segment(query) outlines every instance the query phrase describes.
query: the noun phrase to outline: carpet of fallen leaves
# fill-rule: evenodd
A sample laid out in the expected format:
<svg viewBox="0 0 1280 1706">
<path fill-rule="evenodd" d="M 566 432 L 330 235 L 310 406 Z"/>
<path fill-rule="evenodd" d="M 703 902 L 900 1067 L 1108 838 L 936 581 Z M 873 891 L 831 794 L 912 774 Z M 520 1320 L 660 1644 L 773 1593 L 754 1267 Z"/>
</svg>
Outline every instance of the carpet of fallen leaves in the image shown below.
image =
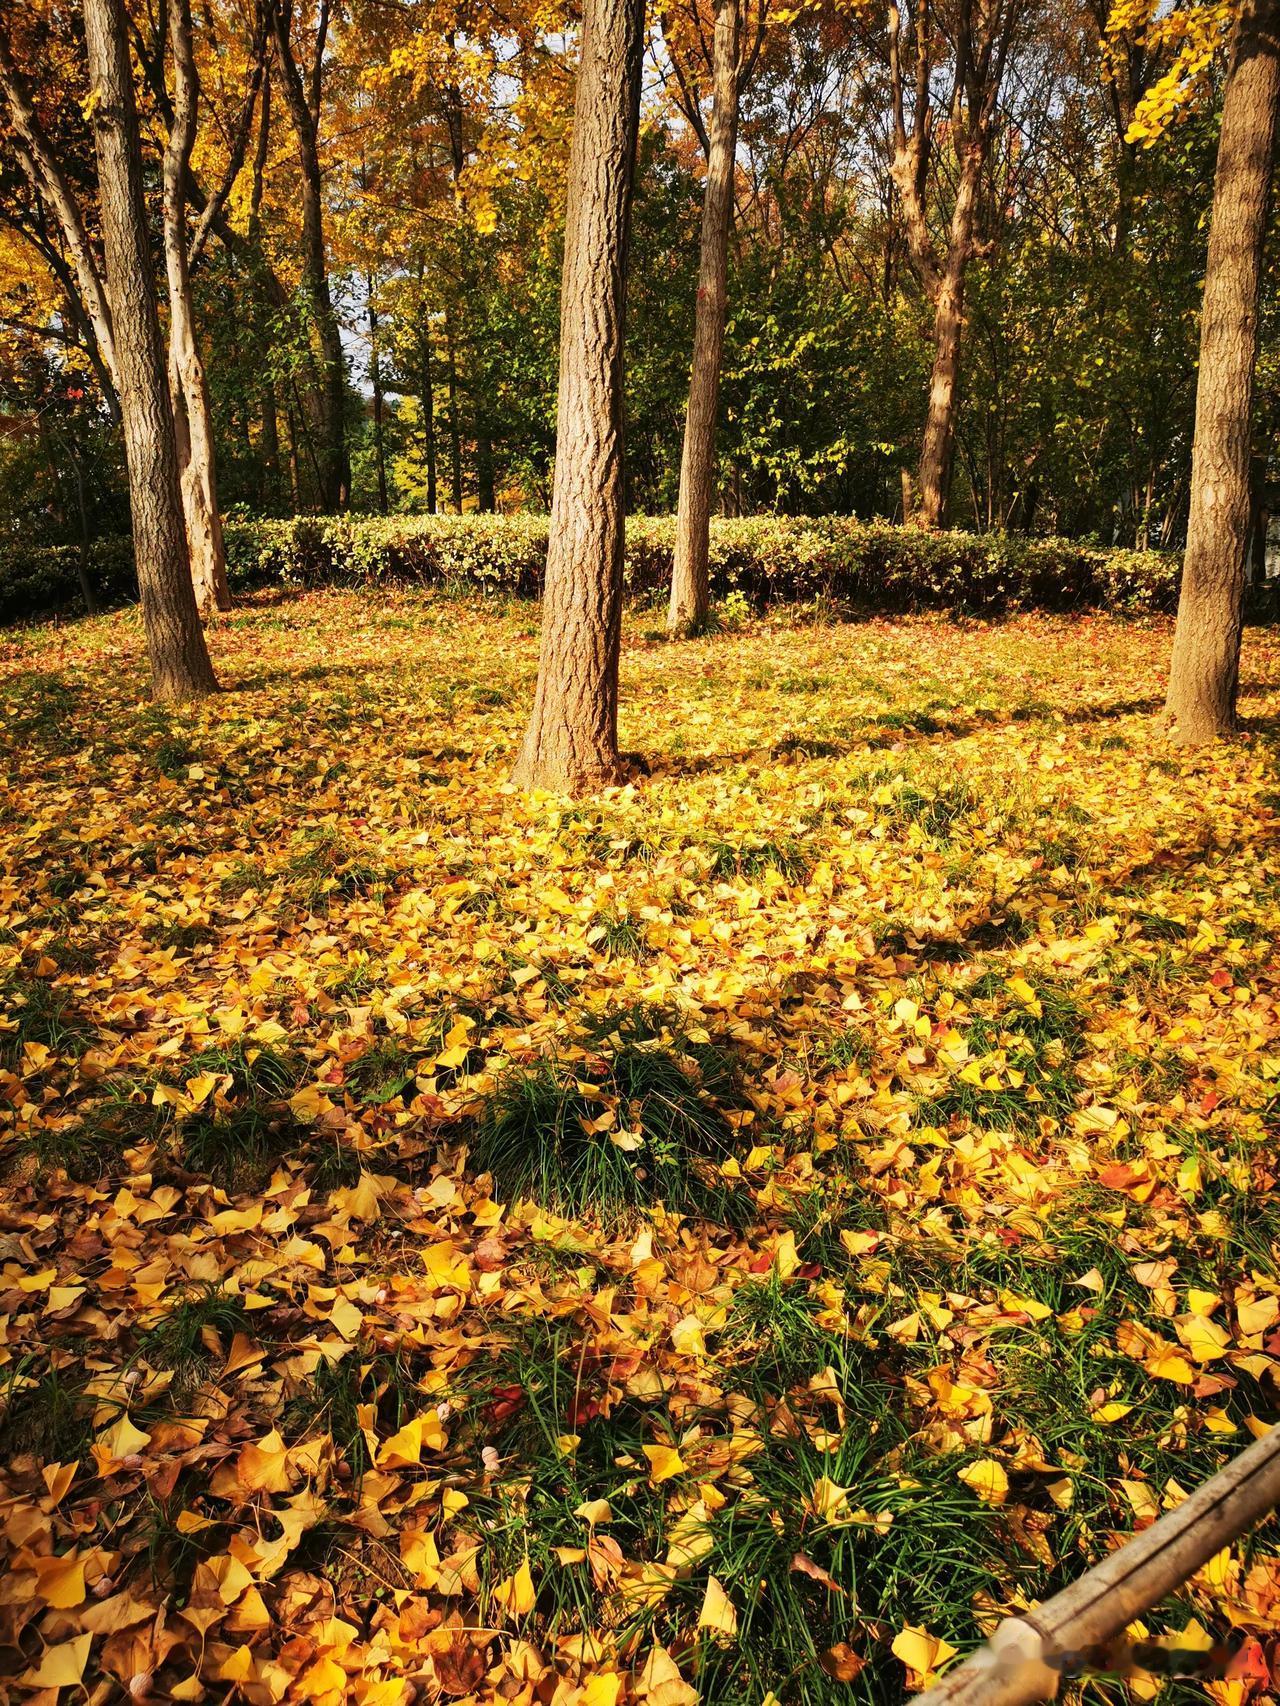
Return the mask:
<svg viewBox="0 0 1280 1706">
<path fill-rule="evenodd" d="M 192 712 L 149 707 L 136 615 L 0 638 L 0 1143 L 0 1689 L 12 1700 L 487 1701 L 599 1706 L 894 1700 L 923 1685 L 1006 1611 L 1047 1595 L 1176 1502 L 1277 1419 L 1280 1049 L 1279 636 L 1251 630 L 1243 664 L 1250 738 L 1218 751 L 1182 754 L 1152 740 L 1170 628 L 1108 619 L 819 624 L 778 616 L 675 647 L 628 619 L 622 740 L 652 762 L 645 781 L 585 803 L 518 796 L 504 782 L 536 671 L 536 609 L 342 592 L 252 599 L 214 635 L 224 695 Z M 1228 1706 L 1280 1696 L 1280 1542 L 1268 1523 L 1130 1633 L 1211 1674 L 1169 1687 Z M 520 1140 L 552 1147 L 541 1201 L 477 1166 L 477 1142 L 523 1094 L 565 1118 Z M 675 1065 L 662 1106 L 620 1091 L 622 1055 Z M 1160 1692 L 1158 1652 L 1112 1654 L 1139 1699 Z M 649 1200 L 658 1177 L 698 1186 L 715 1219 Z M 558 1142 L 575 1155 L 577 1197 L 557 1195 Z M 631 1201 L 591 1212 L 594 1168 Z"/>
</svg>

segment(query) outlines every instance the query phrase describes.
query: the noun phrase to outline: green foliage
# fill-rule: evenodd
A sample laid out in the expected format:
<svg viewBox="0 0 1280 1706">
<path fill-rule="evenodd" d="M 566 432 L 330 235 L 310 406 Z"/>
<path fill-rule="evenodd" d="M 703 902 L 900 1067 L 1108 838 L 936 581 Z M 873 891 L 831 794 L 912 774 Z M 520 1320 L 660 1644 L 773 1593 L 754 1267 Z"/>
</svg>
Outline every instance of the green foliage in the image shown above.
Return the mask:
<svg viewBox="0 0 1280 1706">
<path fill-rule="evenodd" d="M 1175 605 L 1181 558 L 1176 553 L 1131 551 L 1060 539 L 925 531 L 838 516 L 809 519 L 763 516 L 712 521 L 710 563 L 713 595 L 734 612 L 771 603 L 826 601 L 855 608 L 887 612 L 933 609 L 1001 614 L 1017 610 L 1101 607 L 1136 611 L 1169 610 Z M 302 517 L 229 522 L 226 531 L 233 588 L 243 591 L 257 586 L 402 583 L 492 595 L 536 596 L 541 586 L 547 542 L 546 517 L 521 515 Z M 77 595 L 70 557 L 56 550 L 19 555 L 0 552 L 0 621 L 74 608 Z M 670 578 L 675 518 L 634 516 L 628 520 L 625 583 L 630 596 L 645 599 L 663 594 Z M 120 560 L 121 542 L 112 540 L 93 547 L 103 554 L 100 579 Z M 119 598 L 130 592 L 127 572 L 113 582 Z"/>
</svg>

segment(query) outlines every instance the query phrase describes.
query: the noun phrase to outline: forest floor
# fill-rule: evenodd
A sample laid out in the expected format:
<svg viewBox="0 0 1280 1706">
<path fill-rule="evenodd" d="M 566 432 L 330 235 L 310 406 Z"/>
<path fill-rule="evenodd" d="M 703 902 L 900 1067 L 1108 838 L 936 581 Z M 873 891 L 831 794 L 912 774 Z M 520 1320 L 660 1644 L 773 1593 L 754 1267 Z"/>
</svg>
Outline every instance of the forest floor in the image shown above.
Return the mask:
<svg viewBox="0 0 1280 1706">
<path fill-rule="evenodd" d="M 1250 630 L 1243 660 L 1249 739 L 1195 755 L 1153 741 L 1170 625 L 1103 618 L 809 623 L 783 616 L 673 647 L 629 617 L 623 664 L 623 740 L 654 766 L 641 784 L 579 805 L 515 795 L 504 782 L 536 672 L 537 611 L 382 591 L 251 598 L 213 637 L 225 695 L 191 712 L 150 707 L 136 613 L 0 638 L 0 1154 L 0 1690 L 10 1699 L 220 1700 L 394 1703 L 443 1697 L 578 1706 L 891 1702 L 926 1682 L 1006 1611 L 1046 1595 L 1185 1495 L 1276 1418 L 1280 1367 L 1280 767 L 1280 634 Z M 1236 1706 L 1280 1693 L 1280 1540 L 1274 1522 L 1212 1562 L 1144 1632 L 1229 1671 L 1166 1695 Z M 1142 1700 L 1160 1691 L 1149 1667 L 1127 1681 Z"/>
</svg>

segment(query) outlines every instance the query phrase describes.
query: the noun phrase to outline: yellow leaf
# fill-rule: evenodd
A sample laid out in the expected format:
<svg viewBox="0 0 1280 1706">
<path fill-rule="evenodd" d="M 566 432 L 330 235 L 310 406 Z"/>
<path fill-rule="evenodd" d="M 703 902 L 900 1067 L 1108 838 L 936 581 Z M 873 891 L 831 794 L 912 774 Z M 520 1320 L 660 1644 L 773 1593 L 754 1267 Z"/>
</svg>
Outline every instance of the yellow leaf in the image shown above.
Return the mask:
<svg viewBox="0 0 1280 1706">
<path fill-rule="evenodd" d="M 592 1675 L 582 1687 L 581 1706 L 616 1706 L 621 1686 L 621 1677 L 615 1672 L 599 1672 Z"/>
<path fill-rule="evenodd" d="M 815 1515 L 821 1519 L 832 1520 L 847 1510 L 848 1490 L 840 1486 L 824 1475 L 816 1481 L 812 1490 L 809 1501 Z"/>
<path fill-rule="evenodd" d="M 514 1575 L 504 1580 L 494 1589 L 493 1598 L 496 1605 L 510 1616 L 521 1617 L 532 1611 L 536 1600 L 536 1592 L 527 1558 Z"/>
<path fill-rule="evenodd" d="M 124 1414 L 117 1422 L 94 1441 L 92 1449 L 99 1474 L 107 1476 L 125 1459 L 139 1455 L 150 1442 L 151 1436 L 136 1427 Z"/>
<path fill-rule="evenodd" d="M 324 1088 L 316 1083 L 302 1087 L 288 1100 L 291 1111 L 298 1120 L 305 1123 L 313 1123 L 333 1105 Z"/>
<path fill-rule="evenodd" d="M 686 1466 L 678 1450 L 666 1445 L 646 1445 L 642 1448 L 650 1463 L 649 1478 L 651 1484 L 657 1485 L 685 1472 Z"/>
<path fill-rule="evenodd" d="M 1092 1412 L 1092 1419 L 1104 1425 L 1120 1420 L 1132 1411 L 1132 1405 L 1120 1402 L 1113 1401 L 1104 1404 Z"/>
<path fill-rule="evenodd" d="M 994 1505 L 1003 1504 L 1007 1499 L 1009 1484 L 1007 1473 L 999 1463 L 991 1459 L 982 1459 L 971 1463 L 958 1470 L 958 1478 L 968 1486 L 983 1502 Z"/>
<path fill-rule="evenodd" d="M 70 1688 L 80 1685 L 88 1659 L 93 1637 L 89 1634 L 83 1634 L 63 1643 L 46 1648 L 39 1664 L 27 1671 L 20 1680 L 27 1688 Z"/>
<path fill-rule="evenodd" d="M 433 1410 L 412 1420 L 382 1444 L 377 1453 L 377 1462 L 380 1467 L 410 1467 L 419 1463 L 424 1446 L 428 1449 L 440 1449 L 445 1443 L 444 1431 L 437 1413 Z"/>
<path fill-rule="evenodd" d="M 583 1502 L 575 1510 L 574 1515 L 585 1521 L 591 1526 L 610 1523 L 613 1519 L 613 1513 L 607 1500 L 596 1499 Z"/>
<path fill-rule="evenodd" d="M 1150 1483 L 1121 1478 L 1118 1484 L 1130 1504 L 1136 1518 L 1141 1521 L 1155 1521 L 1160 1513 L 1158 1500 Z"/>
<path fill-rule="evenodd" d="M 927 1683 L 933 1676 L 937 1668 L 955 1655 L 956 1649 L 941 1638 L 920 1627 L 908 1625 L 893 1639 L 891 1651 L 907 1667 L 909 1684 Z"/>
<path fill-rule="evenodd" d="M 37 1591 L 50 1607 L 66 1610 L 81 1605 L 86 1597 L 86 1588 L 83 1564 L 75 1553 L 59 1556 L 46 1556 L 35 1559 L 37 1575 Z"/>
<path fill-rule="evenodd" d="M 737 1612 L 715 1576 L 709 1576 L 698 1621 L 699 1628 L 705 1628 L 731 1639 L 736 1636 L 738 1625 Z"/>
<path fill-rule="evenodd" d="M 706 1344 L 703 1326 L 695 1315 L 687 1315 L 672 1328 L 671 1339 L 674 1348 L 678 1353 L 701 1356 L 706 1353 Z"/>
</svg>

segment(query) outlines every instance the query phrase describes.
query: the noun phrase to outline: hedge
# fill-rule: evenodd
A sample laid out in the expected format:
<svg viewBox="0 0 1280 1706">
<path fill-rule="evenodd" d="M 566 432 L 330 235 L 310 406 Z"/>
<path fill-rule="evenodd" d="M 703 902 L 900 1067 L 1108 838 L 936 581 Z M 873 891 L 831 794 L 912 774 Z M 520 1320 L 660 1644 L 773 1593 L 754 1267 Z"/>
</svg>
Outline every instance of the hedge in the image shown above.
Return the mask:
<svg viewBox="0 0 1280 1706">
<path fill-rule="evenodd" d="M 755 604 L 825 598 L 865 609 L 890 612 L 930 609 L 985 612 L 1100 607 L 1137 611 L 1169 610 L 1175 605 L 1180 561 L 1176 554 L 1112 549 L 1060 539 L 928 532 L 847 518 L 800 519 L 765 516 L 712 521 L 711 568 L 714 596 L 739 591 Z M 313 517 L 228 523 L 226 531 L 232 588 L 270 585 L 372 585 L 385 581 L 535 596 L 540 589 L 547 541 L 546 517 L 469 515 L 461 517 Z M 80 609 L 74 548 L 30 550 L 0 547 L 0 622 Z M 626 585 L 636 597 L 658 597 L 669 579 L 675 518 L 637 516 L 627 524 Z M 132 574 L 127 541 L 108 540 L 92 547 L 88 569 L 104 604 L 132 594 Z"/>
</svg>

